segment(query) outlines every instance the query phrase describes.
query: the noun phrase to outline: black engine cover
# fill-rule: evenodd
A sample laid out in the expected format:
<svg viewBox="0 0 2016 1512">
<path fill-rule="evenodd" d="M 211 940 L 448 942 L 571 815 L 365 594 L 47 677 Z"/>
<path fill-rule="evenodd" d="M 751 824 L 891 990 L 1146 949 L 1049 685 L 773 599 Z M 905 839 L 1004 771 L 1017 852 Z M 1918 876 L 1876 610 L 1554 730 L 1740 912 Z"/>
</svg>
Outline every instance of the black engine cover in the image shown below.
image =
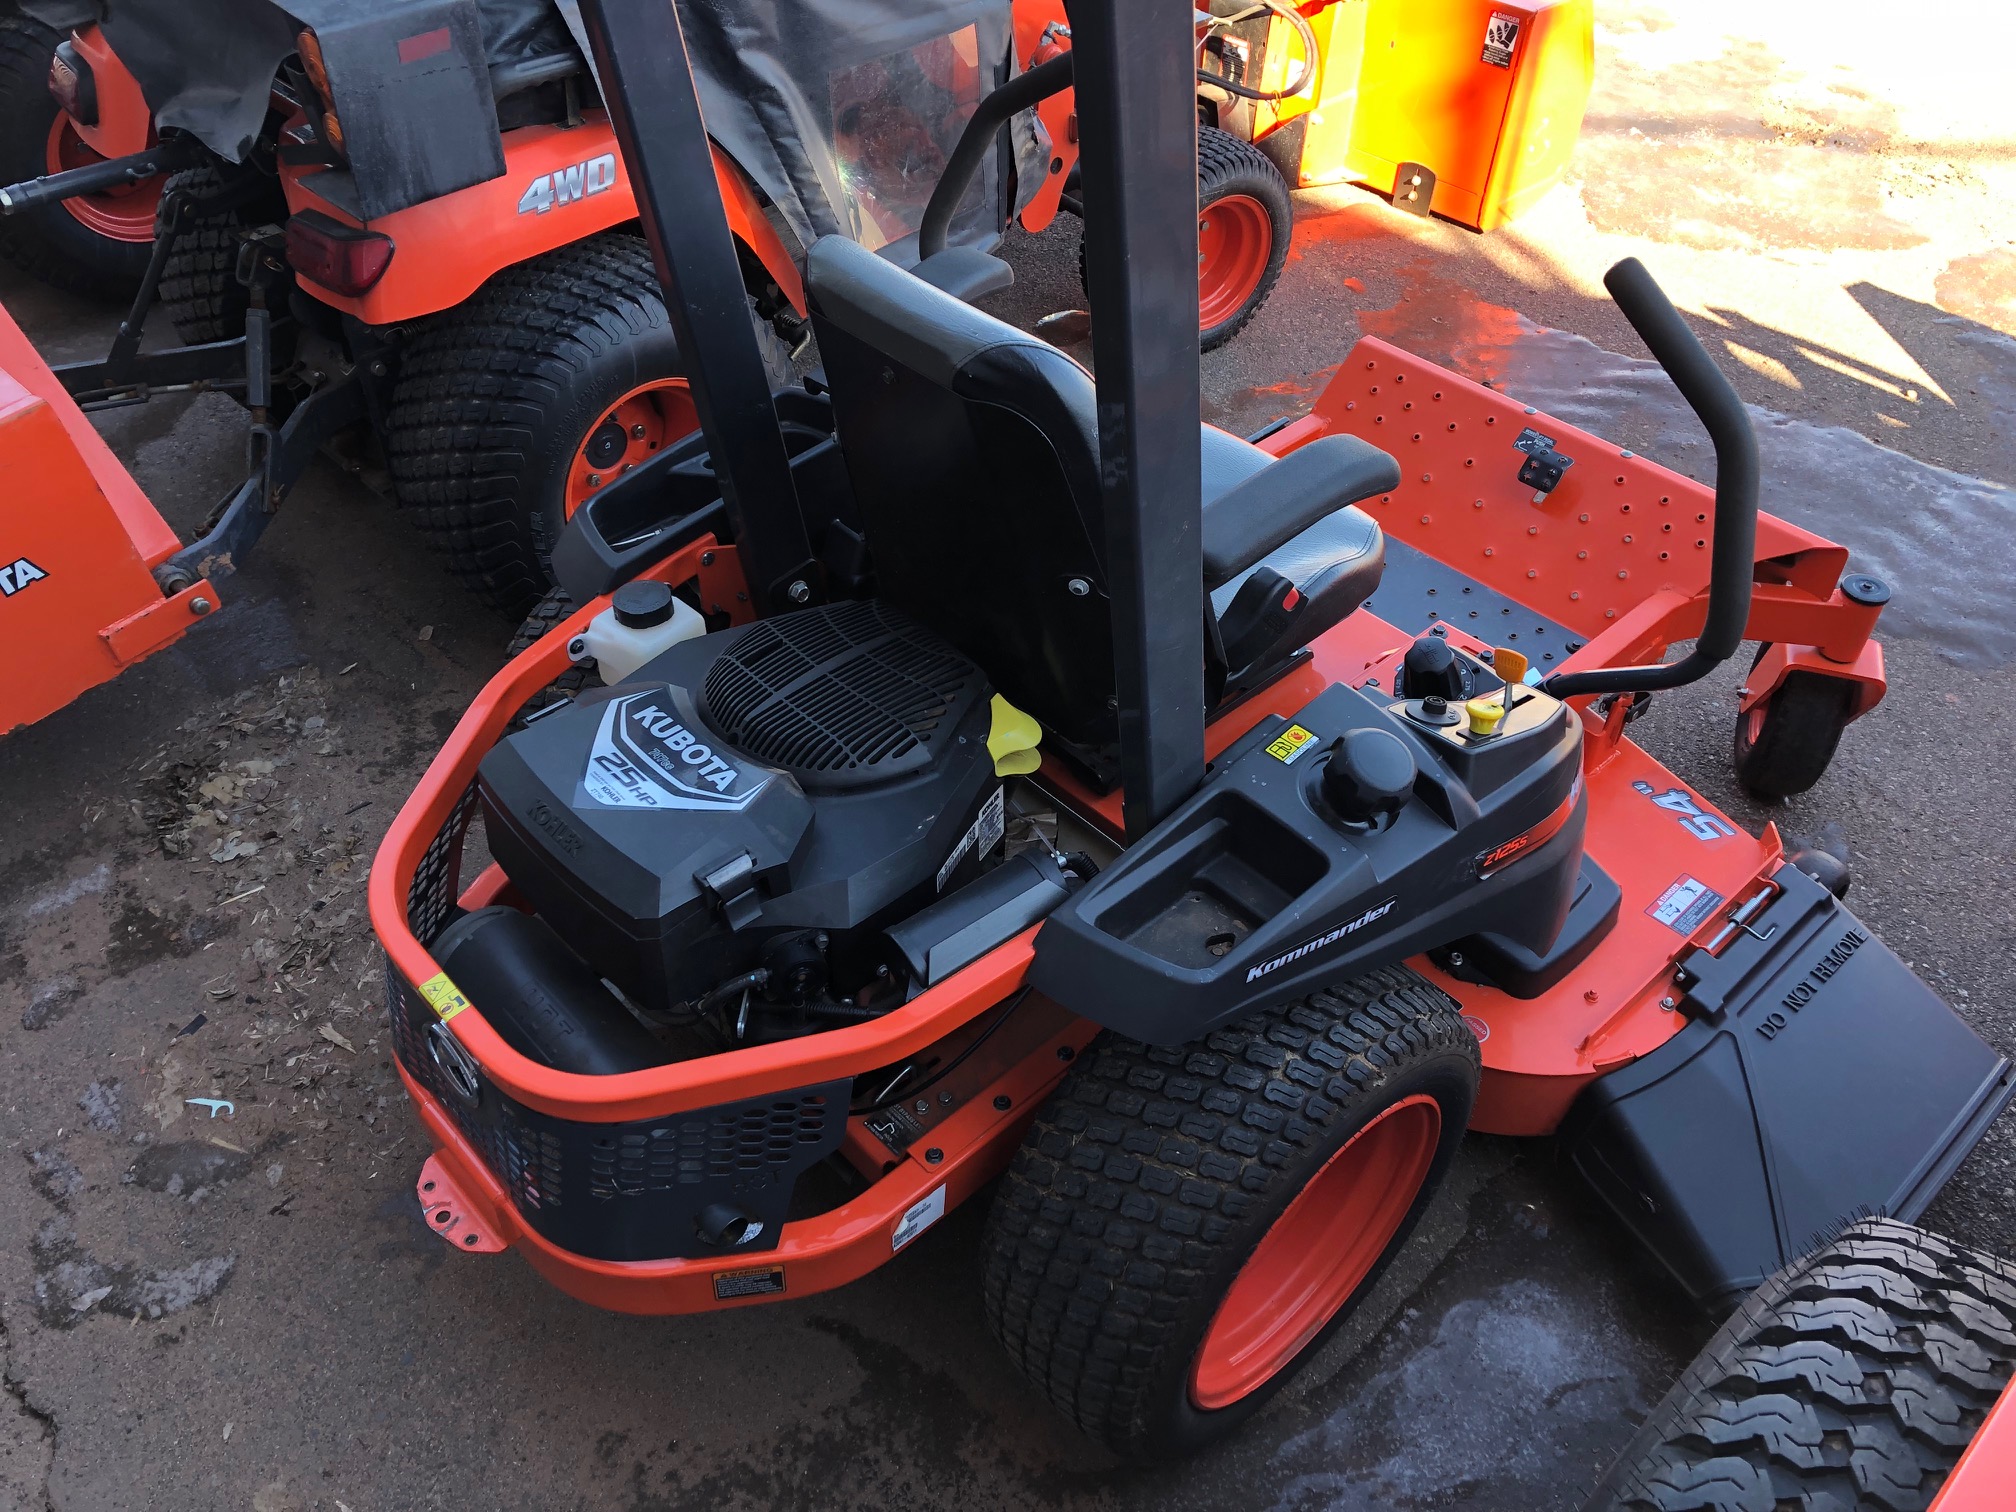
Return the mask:
<svg viewBox="0 0 2016 1512">
<path fill-rule="evenodd" d="M 503 740 L 483 759 L 478 778 L 490 850 L 520 891 L 575 950 L 639 1004 L 663 1008 L 695 999 L 730 977 L 754 969 L 763 942 L 789 930 L 824 931 L 843 960 L 851 938 L 967 878 L 994 837 L 986 813 L 999 790 L 987 749 L 990 689 L 979 669 L 897 612 L 873 601 L 825 606 L 680 643 L 615 688 L 596 690 Z"/>
</svg>

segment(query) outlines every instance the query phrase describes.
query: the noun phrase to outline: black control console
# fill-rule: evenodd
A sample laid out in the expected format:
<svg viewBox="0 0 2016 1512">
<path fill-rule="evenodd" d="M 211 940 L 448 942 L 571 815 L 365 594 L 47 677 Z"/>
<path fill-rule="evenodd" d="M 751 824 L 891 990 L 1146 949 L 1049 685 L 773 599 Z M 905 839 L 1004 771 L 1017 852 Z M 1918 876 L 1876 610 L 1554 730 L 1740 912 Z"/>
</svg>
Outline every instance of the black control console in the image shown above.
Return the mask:
<svg viewBox="0 0 2016 1512">
<path fill-rule="evenodd" d="M 1115 1030 L 1158 1044 L 1188 1043 L 1252 1007 L 1483 933 L 1545 955 L 1563 928 L 1579 887 L 1586 808 L 1580 786 L 1581 730 L 1567 706 L 1533 688 L 1506 685 L 1490 665 L 1428 636 L 1410 652 L 1398 699 L 1333 686 L 1290 718 L 1265 721 L 1220 758 L 1197 794 L 1050 917 L 1038 935 L 1030 982 L 1066 1007 Z"/>
</svg>

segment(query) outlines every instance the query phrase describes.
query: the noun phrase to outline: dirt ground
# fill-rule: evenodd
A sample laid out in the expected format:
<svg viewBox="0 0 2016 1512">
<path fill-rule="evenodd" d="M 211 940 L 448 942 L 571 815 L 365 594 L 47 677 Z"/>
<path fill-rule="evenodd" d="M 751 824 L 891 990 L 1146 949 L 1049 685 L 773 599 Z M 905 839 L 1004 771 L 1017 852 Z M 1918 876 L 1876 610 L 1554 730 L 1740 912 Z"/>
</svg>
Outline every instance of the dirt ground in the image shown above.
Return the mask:
<svg viewBox="0 0 2016 1512">
<path fill-rule="evenodd" d="M 543 1286 L 517 1258 L 455 1256 L 421 1225 L 412 1186 L 426 1143 L 392 1073 L 362 886 L 377 839 L 467 701 L 499 664 L 509 629 L 458 591 L 378 496 L 326 463 L 298 491 L 214 616 L 177 646 L 0 747 L 0 1367 L 0 1509 L 385 1512 L 410 1508 L 1255 1508 L 1569 1508 L 1707 1331 L 1542 1148 L 1475 1136 L 1402 1265 L 1289 1394 L 1230 1445 L 1180 1469 L 1125 1471 L 1080 1440 L 1023 1385 L 985 1333 L 977 1298 L 978 1204 L 954 1214 L 878 1273 L 845 1291 L 719 1317 L 637 1320 L 592 1312 Z M 1761 414 L 1769 507 L 1839 537 L 1898 590 L 1885 625 L 1892 688 L 1812 794 L 1769 808 L 1739 795 L 1727 773 L 1734 675 L 1664 699 L 1634 731 L 1742 824 L 1844 836 L 1854 853 L 1856 910 L 2000 1050 L 2016 1052 L 2006 981 L 2016 952 L 2009 723 L 2016 700 L 2016 545 L 2016 130 L 2003 81 L 2016 23 L 1971 3 L 1921 4 L 1906 21 L 1874 3 L 1601 4 L 1597 90 L 1570 179 L 1520 223 L 1490 238 L 1402 215 L 1355 189 L 1300 194 L 1295 249 L 1277 295 L 1242 338 L 1205 362 L 1206 417 L 1243 432 L 1304 406 L 1362 333 L 1394 340 L 1686 471 L 1705 472 L 1707 446 L 1601 292 L 1601 270 L 1628 253 L 1654 269 Z M 178 528 L 191 529 L 233 480 L 243 453 L 234 407 L 216 397 L 109 412 L 104 432 Z M 2016 1253 L 2016 1132 L 2006 1118 L 1956 1176 L 1927 1221 L 1969 1243 Z M 1022 324 L 1081 303 L 1071 227 L 1010 244 L 1019 282 L 995 306 Z M 6 305 L 53 361 L 99 352 L 116 317 L 0 275 Z"/>
</svg>

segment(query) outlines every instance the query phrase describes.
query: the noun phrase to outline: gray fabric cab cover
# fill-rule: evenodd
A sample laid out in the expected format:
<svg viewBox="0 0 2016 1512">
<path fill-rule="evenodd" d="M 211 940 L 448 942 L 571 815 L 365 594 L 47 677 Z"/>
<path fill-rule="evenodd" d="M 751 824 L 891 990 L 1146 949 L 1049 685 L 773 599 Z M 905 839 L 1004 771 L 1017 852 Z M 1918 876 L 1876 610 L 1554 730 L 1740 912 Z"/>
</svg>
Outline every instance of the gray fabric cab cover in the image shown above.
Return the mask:
<svg viewBox="0 0 2016 1512">
<path fill-rule="evenodd" d="M 974 105 L 1014 68 L 1009 0 L 679 0 L 680 17 L 711 135 L 776 205 L 802 247 L 829 232 L 846 235 L 905 265 L 915 261 L 915 233 L 924 205 Z M 270 83 L 304 24 L 322 31 L 397 34 L 439 26 L 449 13 L 471 77 L 457 88 L 432 80 L 441 98 L 419 102 L 393 62 L 380 74 L 329 58 L 348 133 L 393 144 L 379 159 L 399 183 L 358 185 L 342 198 L 373 214 L 443 194 L 503 171 L 493 106 L 480 87 L 482 68 L 573 50 L 588 53 L 577 0 L 199 0 L 17 0 L 25 12 L 64 30 L 96 22 L 141 85 L 159 126 L 187 131 L 228 160 L 241 161 L 264 124 Z M 990 247 L 1018 205 L 1007 203 L 1010 168 L 1023 201 L 1041 184 L 1049 151 L 1033 112 L 1024 112 L 1003 135 L 952 226 L 951 242 Z M 441 138 L 424 151 L 415 114 Z M 469 119 L 443 122 L 448 105 Z"/>
</svg>

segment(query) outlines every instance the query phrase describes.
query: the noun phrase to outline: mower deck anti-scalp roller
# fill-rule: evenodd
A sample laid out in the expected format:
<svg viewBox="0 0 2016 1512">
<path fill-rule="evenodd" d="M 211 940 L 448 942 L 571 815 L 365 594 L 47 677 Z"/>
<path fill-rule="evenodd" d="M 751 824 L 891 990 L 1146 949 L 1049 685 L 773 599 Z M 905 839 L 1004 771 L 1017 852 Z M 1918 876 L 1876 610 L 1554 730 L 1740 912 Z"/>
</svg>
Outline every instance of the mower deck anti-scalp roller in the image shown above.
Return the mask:
<svg viewBox="0 0 2016 1512">
<path fill-rule="evenodd" d="M 1180 13 L 1126 0 L 1073 13 L 1098 373 L 946 293 L 947 264 L 907 271 L 840 236 L 814 242 L 802 273 L 822 369 L 799 390 L 771 394 L 738 304 L 740 276 L 704 146 L 674 12 L 645 0 L 589 0 L 582 7 L 702 426 L 664 467 L 586 500 L 554 554 L 574 610 L 484 688 L 390 829 L 370 881 L 399 1068 L 435 1148 L 421 1183 L 444 1231 L 512 1248 L 572 1296 L 634 1313 L 696 1312 L 818 1292 L 883 1265 L 1002 1173 L 982 1240 L 986 1315 L 1020 1369 L 1084 1432 L 1134 1458 L 1186 1453 L 1231 1431 L 1292 1376 L 1404 1246 L 1465 1131 L 1550 1135 L 1687 1293 L 1721 1307 L 1825 1231 L 1871 1208 L 1918 1213 L 2016 1087 L 1999 1058 L 1766 831 L 1749 835 L 1628 737 L 1646 695 L 1696 679 L 1753 640 L 1803 648 L 1777 667 L 1841 681 L 1860 710 L 1880 694 L 1879 593 L 1843 580 L 1844 548 L 1758 513 L 1755 448 L 1743 406 L 1642 267 L 1620 264 L 1607 285 L 1716 441 L 1714 490 L 1376 341 L 1361 341 L 1309 414 L 1252 444 L 1198 422 L 1188 164 L 1156 122 L 1190 119 L 1192 39 Z M 612 685 L 590 679 L 569 647 L 661 632 L 674 594 L 695 614 Z M 491 864 L 464 876 L 465 837 L 479 820 Z"/>
</svg>

